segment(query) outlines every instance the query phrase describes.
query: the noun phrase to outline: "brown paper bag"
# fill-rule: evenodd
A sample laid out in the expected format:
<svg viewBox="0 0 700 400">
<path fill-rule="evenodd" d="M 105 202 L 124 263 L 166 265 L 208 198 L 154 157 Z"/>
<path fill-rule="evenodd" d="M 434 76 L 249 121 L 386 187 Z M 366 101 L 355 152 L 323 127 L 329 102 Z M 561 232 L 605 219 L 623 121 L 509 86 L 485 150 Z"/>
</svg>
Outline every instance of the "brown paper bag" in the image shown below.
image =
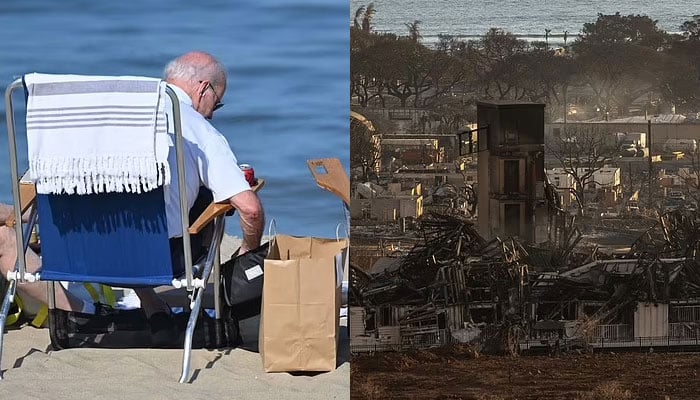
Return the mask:
<svg viewBox="0 0 700 400">
<path fill-rule="evenodd" d="M 329 239 L 275 235 L 271 242 L 270 253 L 264 262 L 265 274 L 259 336 L 259 348 L 265 372 L 304 371 L 331 371 L 336 368 L 339 331 L 339 311 L 341 299 L 341 286 L 344 250 L 348 242 Z"/>
</svg>

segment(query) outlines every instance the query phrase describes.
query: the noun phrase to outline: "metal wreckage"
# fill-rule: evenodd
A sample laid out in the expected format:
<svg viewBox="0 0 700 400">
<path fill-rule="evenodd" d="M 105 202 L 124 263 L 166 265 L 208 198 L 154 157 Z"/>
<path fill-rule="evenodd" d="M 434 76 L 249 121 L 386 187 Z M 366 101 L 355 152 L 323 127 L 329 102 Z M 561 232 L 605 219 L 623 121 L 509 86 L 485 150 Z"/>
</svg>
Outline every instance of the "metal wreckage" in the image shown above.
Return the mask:
<svg viewBox="0 0 700 400">
<path fill-rule="evenodd" d="M 400 331 L 399 344 L 403 346 L 439 345 L 455 341 L 477 344 L 482 351 L 504 354 L 518 354 L 524 341 L 546 338 L 577 339 L 586 344 L 601 338 L 609 340 L 632 340 L 641 336 L 692 337 L 697 341 L 700 330 L 700 213 L 680 210 L 664 214 L 622 254 L 605 254 L 596 246 L 582 243 L 583 235 L 575 223 L 575 217 L 567 215 L 550 194 L 549 198 L 548 242 L 538 245 L 526 244 L 512 238 L 484 240 L 467 217 L 457 212 L 425 214 L 417 229 L 422 239 L 406 255 L 396 260 L 394 267 L 372 276 L 351 263 L 351 306 L 361 307 L 366 321 L 372 320 L 368 330 L 383 325 L 399 325 Z M 639 308 L 665 305 L 664 319 L 655 317 L 652 329 Z"/>
</svg>

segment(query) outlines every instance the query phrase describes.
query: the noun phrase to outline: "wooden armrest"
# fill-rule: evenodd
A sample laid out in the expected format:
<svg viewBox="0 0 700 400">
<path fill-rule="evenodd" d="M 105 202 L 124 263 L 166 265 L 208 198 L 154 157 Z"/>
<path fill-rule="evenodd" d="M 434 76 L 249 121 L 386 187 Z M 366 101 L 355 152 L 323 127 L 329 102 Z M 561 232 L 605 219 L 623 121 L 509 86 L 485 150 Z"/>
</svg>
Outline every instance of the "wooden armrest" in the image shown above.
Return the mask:
<svg viewBox="0 0 700 400">
<path fill-rule="evenodd" d="M 20 200 L 21 214 L 24 214 L 35 202 L 37 193 L 34 183 L 20 183 L 19 187 L 20 193 Z M 11 228 L 15 226 L 16 221 L 14 212 L 5 220 L 5 225 Z"/>
<path fill-rule="evenodd" d="M 235 211 L 234 207 L 230 203 L 226 202 L 227 203 L 210 203 L 207 207 L 191 225 L 188 230 L 190 234 L 197 234 L 217 217 L 230 211 Z M 257 179 L 256 185 L 252 186 L 250 189 L 257 193 L 264 185 L 265 183 L 264 179 Z"/>
<path fill-rule="evenodd" d="M 308 166 L 318 185 L 322 188 L 331 192 L 340 197 L 345 204 L 349 206 L 350 200 L 350 184 L 349 179 L 339 159 L 334 158 L 328 159 L 307 160 Z"/>
</svg>

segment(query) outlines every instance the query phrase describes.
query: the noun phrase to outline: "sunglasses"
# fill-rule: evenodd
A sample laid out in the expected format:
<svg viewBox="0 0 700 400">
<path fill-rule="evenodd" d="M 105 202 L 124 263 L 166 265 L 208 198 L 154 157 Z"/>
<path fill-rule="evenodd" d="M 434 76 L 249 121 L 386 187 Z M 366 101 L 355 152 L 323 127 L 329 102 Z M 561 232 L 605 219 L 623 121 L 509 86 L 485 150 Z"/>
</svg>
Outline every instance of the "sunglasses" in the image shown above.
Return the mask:
<svg viewBox="0 0 700 400">
<path fill-rule="evenodd" d="M 219 109 L 224 106 L 224 103 L 221 102 L 221 100 L 217 94 L 212 84 L 209 81 L 207 88 L 212 90 L 213 93 L 215 97 L 216 102 L 214 106 L 212 111 L 215 111 Z M 199 82 L 202 83 L 202 81 Z"/>
</svg>

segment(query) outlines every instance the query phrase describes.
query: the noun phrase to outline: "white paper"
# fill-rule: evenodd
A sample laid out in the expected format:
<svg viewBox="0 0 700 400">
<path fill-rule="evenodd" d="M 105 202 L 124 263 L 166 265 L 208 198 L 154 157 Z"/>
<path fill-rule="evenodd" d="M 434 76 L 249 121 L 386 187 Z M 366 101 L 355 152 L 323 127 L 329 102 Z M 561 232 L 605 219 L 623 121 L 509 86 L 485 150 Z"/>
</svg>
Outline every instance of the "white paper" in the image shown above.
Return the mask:
<svg viewBox="0 0 700 400">
<path fill-rule="evenodd" d="M 260 265 L 256 265 L 256 266 L 250 268 L 246 270 L 245 269 L 246 278 L 250 281 L 255 278 L 259 276 L 263 275 L 263 271 Z"/>
</svg>

